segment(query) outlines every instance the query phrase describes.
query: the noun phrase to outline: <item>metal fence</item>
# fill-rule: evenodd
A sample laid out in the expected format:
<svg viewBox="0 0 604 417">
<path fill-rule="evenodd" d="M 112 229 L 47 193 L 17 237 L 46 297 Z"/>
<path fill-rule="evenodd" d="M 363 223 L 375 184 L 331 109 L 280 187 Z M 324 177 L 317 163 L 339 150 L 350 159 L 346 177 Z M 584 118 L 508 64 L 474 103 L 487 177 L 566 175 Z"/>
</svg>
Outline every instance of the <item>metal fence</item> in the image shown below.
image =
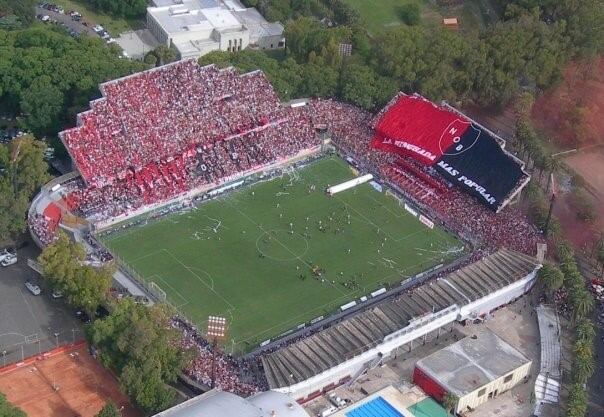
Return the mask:
<svg viewBox="0 0 604 417">
<path fill-rule="evenodd" d="M 84 337 L 83 333 L 80 329 L 75 328 L 66 330 L 48 335 L 36 333 L 25 335 L 17 333 L 8 333 L 0 335 L 0 366 L 4 367 L 11 364 L 22 361 L 26 358 L 39 355 L 47 351 L 60 346 L 74 343 Z"/>
</svg>

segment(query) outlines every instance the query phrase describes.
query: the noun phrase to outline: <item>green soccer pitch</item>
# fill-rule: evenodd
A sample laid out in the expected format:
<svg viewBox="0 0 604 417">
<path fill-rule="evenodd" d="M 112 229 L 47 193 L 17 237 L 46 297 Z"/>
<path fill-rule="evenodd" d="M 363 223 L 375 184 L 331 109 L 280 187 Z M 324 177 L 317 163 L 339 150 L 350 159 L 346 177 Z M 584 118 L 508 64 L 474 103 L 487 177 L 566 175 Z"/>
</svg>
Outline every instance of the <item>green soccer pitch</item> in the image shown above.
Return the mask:
<svg viewBox="0 0 604 417">
<path fill-rule="evenodd" d="M 243 352 L 266 340 L 321 315 L 327 315 L 342 306 L 390 283 L 395 283 L 438 264 L 449 262 L 461 254 L 464 244 L 440 228 L 429 229 L 402 208 L 394 197 L 377 191 L 368 182 L 330 197 L 323 192 L 328 184 L 334 185 L 355 177 L 348 165 L 336 156 L 317 160 L 305 167 L 273 179 L 233 191 L 184 213 L 173 214 L 143 226 L 133 227 L 101 238 L 105 245 L 147 281 L 156 283 L 166 292 L 169 302 L 203 329 L 209 314 L 228 318 L 229 331 L 227 345 L 235 352 Z"/>
</svg>

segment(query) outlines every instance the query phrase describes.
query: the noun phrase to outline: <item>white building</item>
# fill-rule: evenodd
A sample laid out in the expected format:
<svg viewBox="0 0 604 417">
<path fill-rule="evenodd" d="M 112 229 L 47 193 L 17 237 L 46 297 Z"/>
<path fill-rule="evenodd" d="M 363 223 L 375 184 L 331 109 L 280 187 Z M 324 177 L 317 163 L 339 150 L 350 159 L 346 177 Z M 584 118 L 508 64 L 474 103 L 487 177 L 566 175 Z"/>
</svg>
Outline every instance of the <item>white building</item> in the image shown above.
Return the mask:
<svg viewBox="0 0 604 417">
<path fill-rule="evenodd" d="M 530 372 L 532 362 L 516 349 L 487 329 L 478 334 L 461 340 L 418 361 L 413 374 L 413 381 L 428 394 L 441 401 L 447 393 L 453 394 L 458 400 L 454 411 L 458 414 L 473 410 L 480 405 L 512 388 L 527 378 Z"/>
<path fill-rule="evenodd" d="M 147 8 L 147 27 L 160 43 L 174 47 L 178 52 L 181 59 L 198 57 L 215 50 L 230 51 L 238 51 L 248 47 L 253 47 L 261 49 L 272 49 L 284 47 L 283 27 L 279 22 L 271 23 L 267 22 L 255 8 L 246 8 L 237 0 L 152 0 L 153 7 Z"/>
</svg>

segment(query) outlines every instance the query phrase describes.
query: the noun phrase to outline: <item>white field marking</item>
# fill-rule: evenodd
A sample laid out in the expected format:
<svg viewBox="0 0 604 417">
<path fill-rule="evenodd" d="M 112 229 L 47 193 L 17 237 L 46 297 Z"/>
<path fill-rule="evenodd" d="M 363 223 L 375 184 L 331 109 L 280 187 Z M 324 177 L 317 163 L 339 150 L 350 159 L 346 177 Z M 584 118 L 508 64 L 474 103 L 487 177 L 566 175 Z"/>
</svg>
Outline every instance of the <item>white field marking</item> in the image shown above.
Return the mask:
<svg viewBox="0 0 604 417">
<path fill-rule="evenodd" d="M 164 279 L 159 275 L 156 275 L 159 280 L 160 280 L 180 298 L 185 303 L 179 304 L 180 305 L 174 307 L 179 308 L 189 303 L 189 300 L 186 298 L 181 294 L 171 285 Z"/>
<path fill-rule="evenodd" d="M 299 256 L 298 256 L 293 252 L 277 238 L 275 236 L 273 239 L 283 247 L 287 251 L 292 255 L 294 259 L 297 259 L 310 268 L 308 269 L 312 269 L 312 265 L 305 261 Z M 233 206 L 238 212 L 246 218 L 264 233 L 269 233 L 264 228 L 243 212 L 238 208 Z M 332 284 L 329 280 L 326 280 L 327 283 L 341 293 L 344 294 L 340 288 L 336 284 Z"/>
<path fill-rule="evenodd" d="M 214 289 L 215 285 L 214 281 L 210 274 L 206 271 L 200 268 L 192 267 L 187 267 L 187 269 L 192 270 L 198 271 L 204 273 L 211 282 L 211 288 Z M 190 272 L 192 272 L 191 270 Z"/>
<path fill-rule="evenodd" d="M 259 235 L 255 242 L 256 249 L 267 258 L 279 262 L 288 262 L 293 260 L 298 259 L 303 256 L 308 252 L 310 246 L 308 240 L 304 236 L 297 233 L 296 234 L 304 239 L 306 245 L 305 249 L 303 253 L 297 256 L 285 259 L 281 259 L 265 254 L 260 248 L 258 243 L 263 236 L 268 235 L 270 238 L 270 234 L 266 233 L 262 233 L 264 234 Z M 287 232 L 287 229 L 270 229 L 274 232 L 279 231 L 283 231 Z"/>
<path fill-rule="evenodd" d="M 182 266 L 196 277 L 203 284 L 226 304 L 232 309 L 236 309 L 237 308 L 233 305 L 221 295 L 221 294 L 214 290 L 214 288 L 208 285 L 198 274 L 193 271 L 178 258 L 174 255 L 167 249 L 164 249 L 168 254 Z"/>
<path fill-rule="evenodd" d="M 389 208 L 384 205 L 376 199 L 373 196 L 369 195 L 369 198 L 376 202 L 376 203 L 380 205 L 380 207 L 384 209 L 390 213 L 396 218 L 407 217 L 404 212 L 405 211 L 401 210 L 397 213 L 393 211 Z"/>
<path fill-rule="evenodd" d="M 154 251 L 153 251 L 135 259 L 130 261 L 129 264 L 133 264 L 139 261 L 148 257 L 156 254 L 163 251 L 163 249 L 158 249 Z"/>
</svg>

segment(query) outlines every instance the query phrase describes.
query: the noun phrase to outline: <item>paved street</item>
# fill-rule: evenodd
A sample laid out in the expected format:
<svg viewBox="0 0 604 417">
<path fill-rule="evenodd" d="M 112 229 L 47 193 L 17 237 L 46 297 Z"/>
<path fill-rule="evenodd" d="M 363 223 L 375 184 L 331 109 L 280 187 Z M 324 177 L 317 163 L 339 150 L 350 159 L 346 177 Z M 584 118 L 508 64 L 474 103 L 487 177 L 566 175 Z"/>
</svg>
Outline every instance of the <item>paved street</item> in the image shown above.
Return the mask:
<svg viewBox="0 0 604 417">
<path fill-rule="evenodd" d="M 39 251 L 32 242 L 30 245 L 18 251 L 19 262 L 11 267 L 0 267 L 0 366 L 18 361 L 25 357 L 35 355 L 50 349 L 59 344 L 71 342 L 75 339 L 81 339 L 83 335 L 78 321 L 71 310 L 67 307 L 62 299 L 52 299 L 48 290 L 43 290 L 41 295 L 36 296 L 29 292 L 24 284 L 28 280 L 39 284 L 38 274 L 27 266 L 27 258 L 35 258 Z"/>
</svg>

